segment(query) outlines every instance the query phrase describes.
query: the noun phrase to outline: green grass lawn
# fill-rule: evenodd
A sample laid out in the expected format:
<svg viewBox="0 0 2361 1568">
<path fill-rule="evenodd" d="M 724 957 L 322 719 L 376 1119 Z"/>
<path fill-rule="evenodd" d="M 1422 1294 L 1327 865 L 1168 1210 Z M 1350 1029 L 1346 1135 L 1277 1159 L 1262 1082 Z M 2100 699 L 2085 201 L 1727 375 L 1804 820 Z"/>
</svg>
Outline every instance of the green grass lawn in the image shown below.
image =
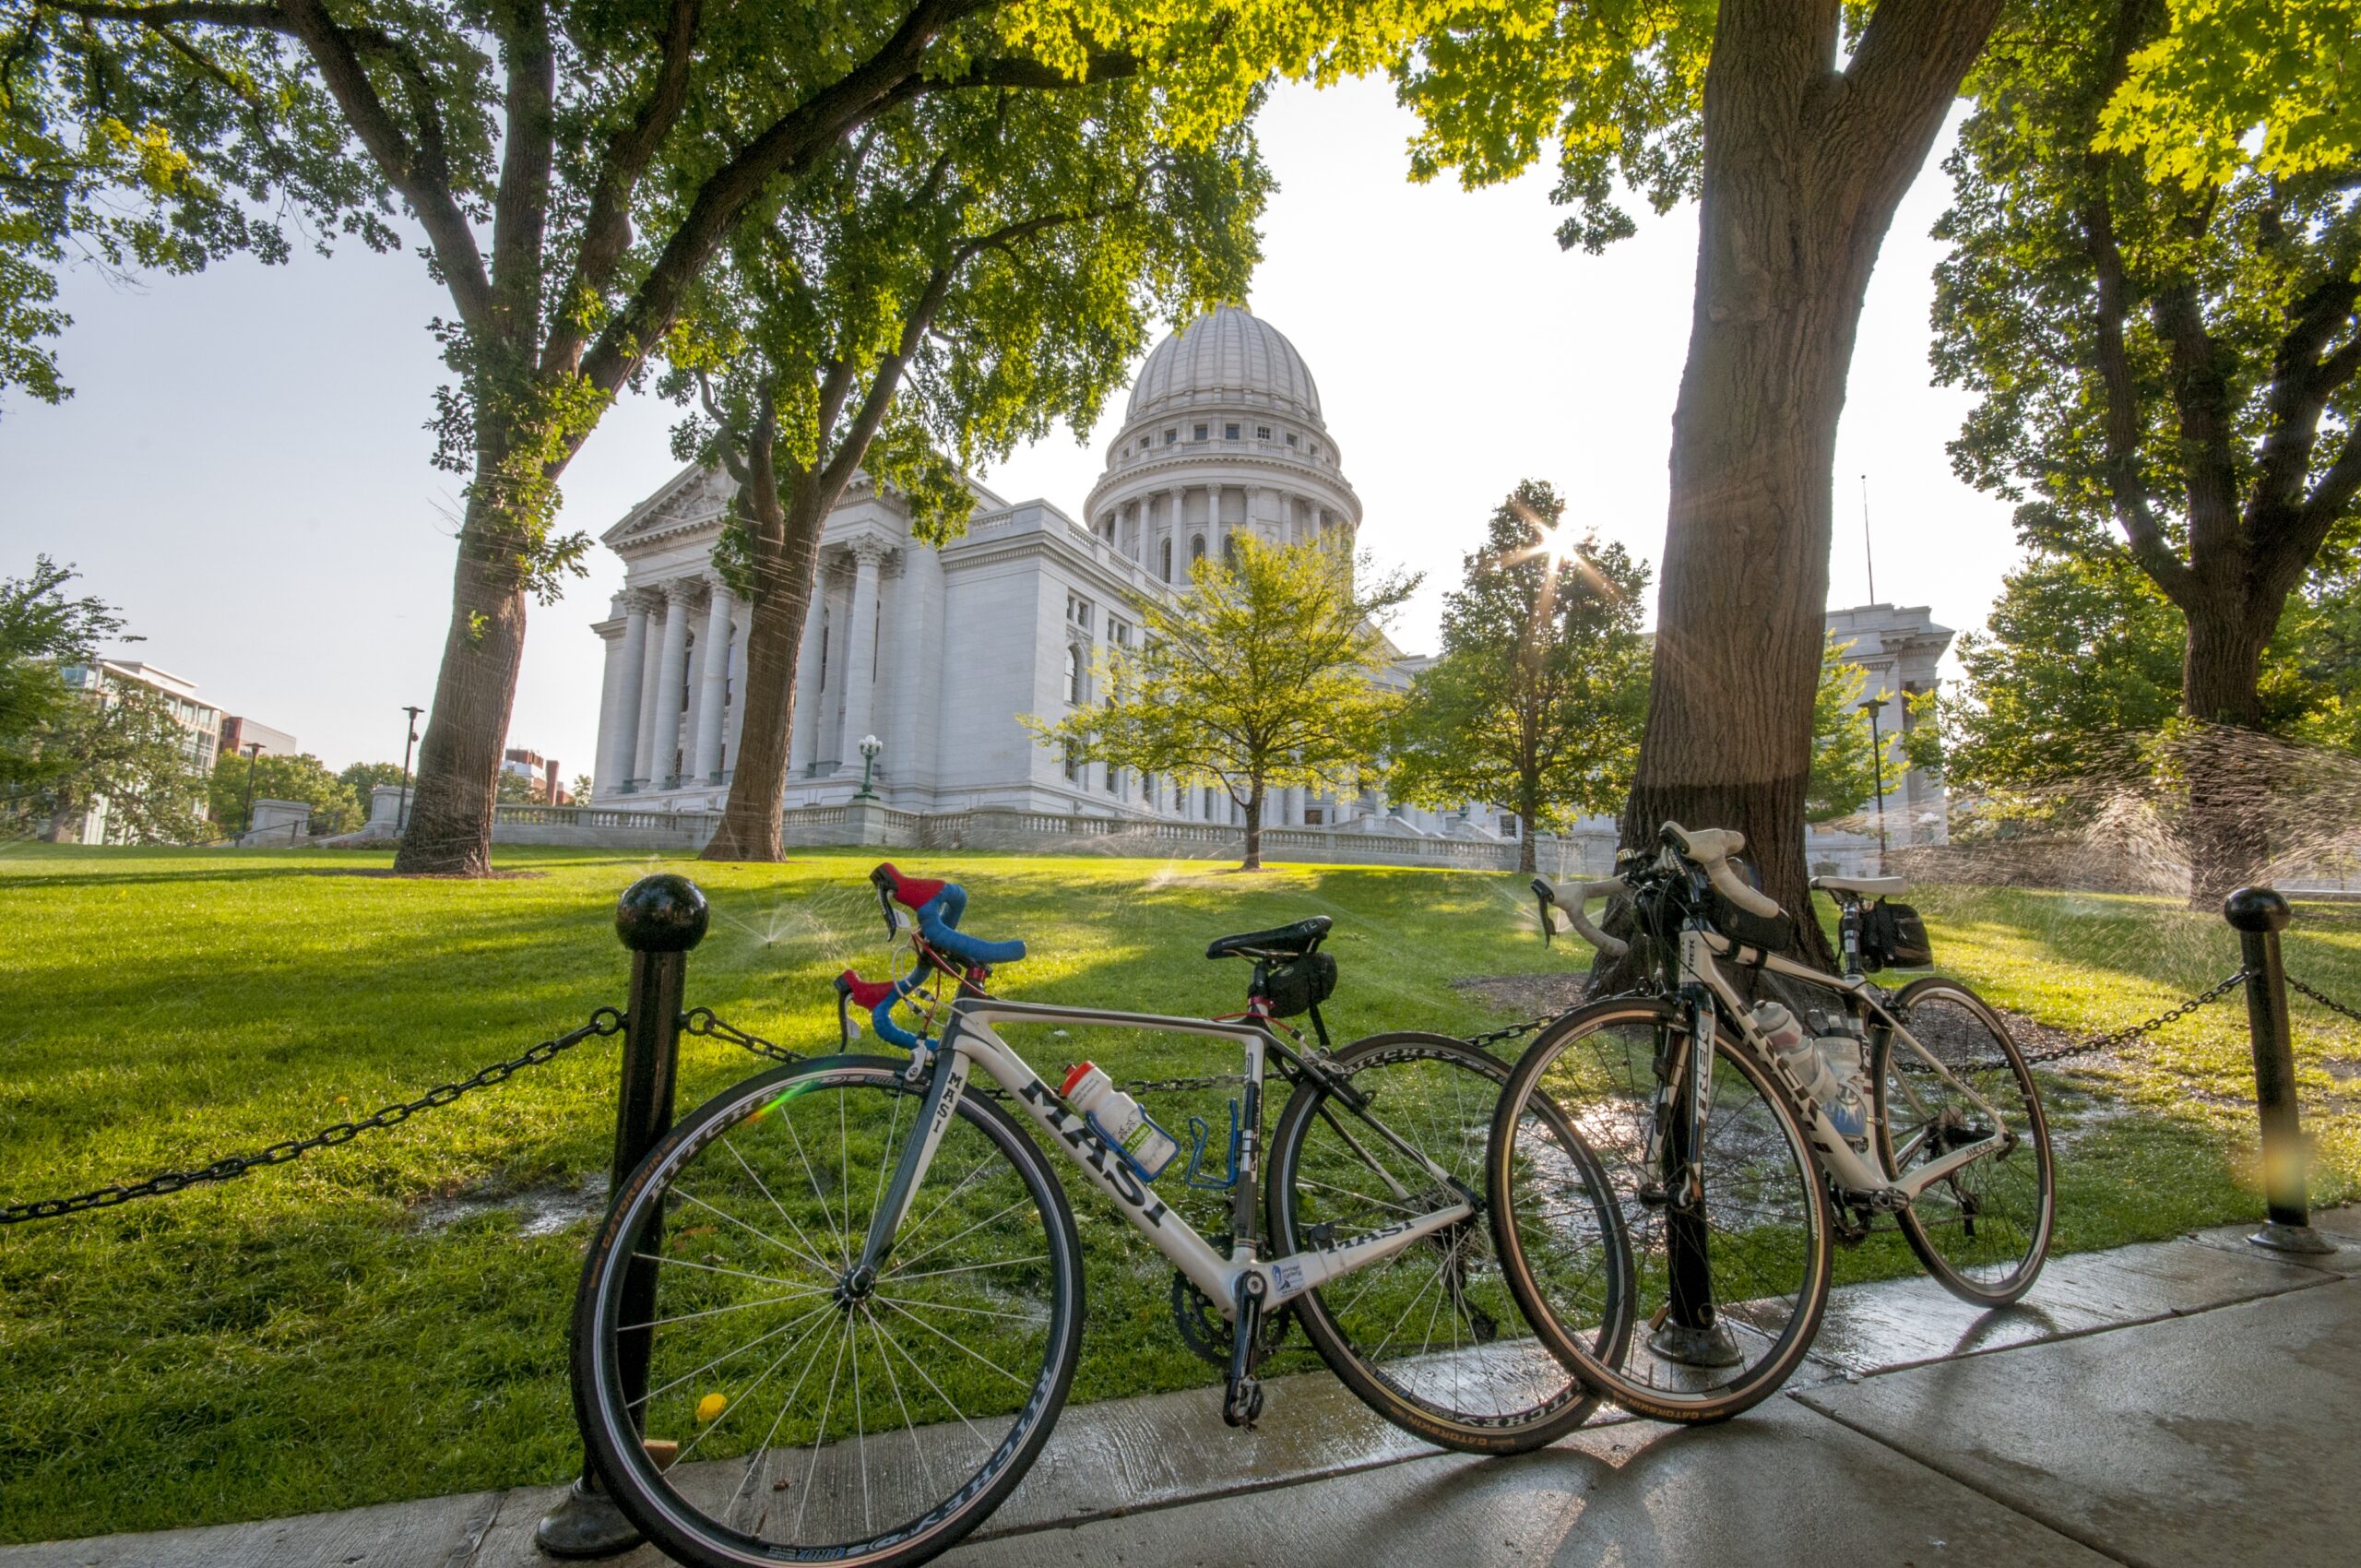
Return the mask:
<svg viewBox="0 0 2361 1568">
<path fill-rule="evenodd" d="M 291 1167 L 94 1215 L 0 1231 L 0 1538 L 16 1540 L 254 1517 L 564 1478 L 577 1461 L 564 1377 L 564 1328 L 594 1179 L 611 1156 L 615 1047 L 595 1041 L 498 1089 Z M 528 875 L 483 883 L 384 878 L 381 854 L 49 849 L 34 847 L 0 859 L 0 895 L 15 932 L 0 986 L 0 1201 L 70 1192 L 268 1143 L 418 1092 L 623 1002 L 624 957 L 609 923 L 614 894 L 648 869 L 686 869 L 708 889 L 716 920 L 690 966 L 690 1002 L 798 1050 L 834 1045 L 833 973 L 884 962 L 864 851 L 813 853 L 780 866 L 714 867 L 583 852 L 507 850 L 501 863 Z M 1462 1033 L 1504 1022 L 1452 989 L 1454 978 L 1566 968 L 1572 956 L 1540 947 L 1519 877 L 1428 871 L 1287 867 L 1247 878 L 1198 864 L 905 853 L 903 861 L 967 883 L 977 933 L 1026 938 L 1033 955 L 1000 977 L 1012 996 L 1202 1015 L 1240 1005 L 1245 968 L 1202 959 L 1208 937 L 1327 912 L 1344 976 L 1331 1020 L 1347 1036 L 1410 1027 Z M 2062 1112 L 2061 1244 L 2094 1247 L 2258 1213 L 2243 1178 L 2252 1127 L 2241 1012 L 2233 1003 L 2174 1028 L 2161 1059 L 2051 1081 Z M 2067 1028 L 2100 1028 L 2153 1012 L 2234 966 L 2226 927 L 2147 900 L 1939 888 L 1921 897 L 1943 963 L 2005 1005 Z M 1212 1382 L 1169 1328 L 1165 1264 L 1081 1193 L 1090 1313 L 1076 1399 Z M 2350 1075 L 2361 1051 L 2351 1030 L 2299 1003 L 2300 1054 L 2323 1196 L 2348 1194 L 2361 1176 Z M 1087 1053 L 1121 1077 L 1216 1071 L 1232 1064 L 1204 1044 L 1058 1039 L 1010 1034 L 1045 1075 Z M 2361 909 L 2302 908 L 2290 966 L 2326 990 L 2361 998 Z M 686 1042 L 682 1110 L 761 1065 L 717 1041 Z M 1216 1094 L 1180 1105 L 1173 1120 L 1222 1118 Z M 1202 1197 L 1189 1212 L 1209 1232 L 1221 1225 Z"/>
</svg>

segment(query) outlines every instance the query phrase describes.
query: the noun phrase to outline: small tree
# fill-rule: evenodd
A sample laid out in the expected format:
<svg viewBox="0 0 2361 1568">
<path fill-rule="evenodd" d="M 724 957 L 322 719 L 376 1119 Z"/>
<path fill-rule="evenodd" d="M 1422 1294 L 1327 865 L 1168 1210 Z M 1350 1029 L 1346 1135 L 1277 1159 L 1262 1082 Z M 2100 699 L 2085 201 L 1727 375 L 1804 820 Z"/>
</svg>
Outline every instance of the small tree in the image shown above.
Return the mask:
<svg viewBox="0 0 2361 1568">
<path fill-rule="evenodd" d="M 49 742 L 56 725 L 69 719 L 79 695 L 62 676 L 65 664 L 93 660 L 100 641 L 121 637 L 122 621 L 112 607 L 95 598 L 67 599 L 64 587 L 77 576 L 71 566 L 62 566 L 42 554 L 28 577 L 0 579 L 0 802 L 25 795 L 73 766 L 70 756 Z"/>
<path fill-rule="evenodd" d="M 1377 758 L 1400 700 L 1375 683 L 1389 648 L 1378 626 L 1416 589 L 1417 577 L 1394 574 L 1358 588 L 1351 556 L 1323 545 L 1274 546 L 1240 535 L 1234 562 L 1201 559 L 1192 567 L 1189 587 L 1171 598 L 1136 595 L 1131 601 L 1144 636 L 1137 650 L 1103 660 L 1094 673 L 1104 702 L 1086 703 L 1056 721 L 1026 715 L 1028 729 L 1074 759 L 1155 773 L 1184 785 L 1218 784 L 1245 813 L 1246 840 L 1241 870 L 1260 870 L 1262 818 L 1267 793 L 1275 787 L 1347 788 Z"/>
<path fill-rule="evenodd" d="M 1811 765 L 1806 793 L 1806 817 L 1810 824 L 1823 824 L 1848 816 L 1877 797 L 1879 764 L 1873 753 L 1881 742 L 1889 751 L 1883 766 L 1892 769 L 1892 735 L 1874 736 L 1868 714 L 1859 707 L 1866 683 L 1866 671 L 1843 658 L 1847 643 L 1827 640 L 1814 704 Z"/>
<path fill-rule="evenodd" d="M 78 837 L 79 824 L 94 806 L 104 805 L 106 840 L 125 843 L 184 843 L 204 837 L 205 781 L 190 759 L 191 734 L 176 717 L 167 695 L 138 683 L 107 683 L 101 688 L 77 692 L 34 736 L 34 749 L 53 766 L 6 808 L 11 826 L 20 831 L 45 829 L 55 842 L 74 842 Z"/>
<path fill-rule="evenodd" d="M 267 799 L 305 802 L 313 808 L 308 830 L 314 835 L 340 834 L 359 827 L 363 813 L 350 786 L 309 753 L 295 754 L 225 755 L 218 758 L 208 785 L 210 814 L 218 831 L 230 837 L 245 832 L 250 825 L 248 802 Z"/>
<path fill-rule="evenodd" d="M 1639 625 L 1648 571 L 1618 544 L 1565 537 L 1562 501 L 1546 482 L 1526 480 L 1494 511 L 1484 548 L 1465 557 L 1463 587 L 1445 597 L 1442 657 L 1416 678 L 1394 734 L 1388 788 L 1400 798 L 1431 806 L 1472 799 L 1512 803 L 1522 824 L 1520 870 L 1536 869 L 1534 836 L 1543 822 L 1615 809 L 1628 791 L 1644 711 L 1649 650 Z"/>
</svg>

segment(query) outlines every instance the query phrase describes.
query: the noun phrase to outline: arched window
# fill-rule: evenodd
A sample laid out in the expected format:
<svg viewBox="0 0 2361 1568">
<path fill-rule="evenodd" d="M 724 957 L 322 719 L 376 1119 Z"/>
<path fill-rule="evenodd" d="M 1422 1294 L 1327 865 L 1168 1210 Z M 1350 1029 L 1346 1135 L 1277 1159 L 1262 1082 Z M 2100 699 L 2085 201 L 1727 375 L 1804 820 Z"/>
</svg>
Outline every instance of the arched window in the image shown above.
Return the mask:
<svg viewBox="0 0 2361 1568">
<path fill-rule="evenodd" d="M 1163 580 L 1169 582 L 1172 576 L 1173 556 L 1172 540 L 1168 538 L 1161 542 L 1160 551 L 1160 574 Z"/>
<path fill-rule="evenodd" d="M 1234 533 L 1224 538 L 1223 558 L 1225 564 L 1234 568 L 1238 559 L 1237 537 Z"/>
<path fill-rule="evenodd" d="M 1204 537 L 1201 534 L 1192 537 L 1191 547 L 1191 562 L 1204 559 L 1206 553 L 1206 548 Z"/>
<path fill-rule="evenodd" d="M 1086 667 L 1081 648 L 1069 643 L 1065 656 L 1065 671 L 1066 700 L 1071 704 L 1078 706 L 1086 700 Z"/>
</svg>

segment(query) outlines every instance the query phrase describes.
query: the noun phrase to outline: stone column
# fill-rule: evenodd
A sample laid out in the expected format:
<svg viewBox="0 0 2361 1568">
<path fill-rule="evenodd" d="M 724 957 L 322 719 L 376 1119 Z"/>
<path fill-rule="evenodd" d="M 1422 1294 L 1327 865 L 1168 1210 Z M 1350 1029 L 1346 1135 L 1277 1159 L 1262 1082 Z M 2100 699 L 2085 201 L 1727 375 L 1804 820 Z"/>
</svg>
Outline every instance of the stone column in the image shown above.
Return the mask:
<svg viewBox="0 0 2361 1568">
<path fill-rule="evenodd" d="M 674 758 L 679 748 L 689 629 L 695 588 L 693 579 L 677 579 L 666 585 L 668 598 L 653 718 L 649 778 L 654 787 L 662 789 L 676 781 Z"/>
<path fill-rule="evenodd" d="M 697 709 L 694 768 L 698 782 L 717 782 L 720 772 L 724 716 L 731 646 L 730 630 L 735 600 L 727 585 L 718 578 L 710 581 L 707 614 L 703 635 L 702 689 Z"/>
<path fill-rule="evenodd" d="M 634 790 L 645 790 L 652 781 L 657 697 L 661 676 L 661 659 L 659 648 L 663 634 L 660 623 L 649 624 L 644 640 L 639 699 L 635 728 L 634 758 L 631 774 Z M 642 600 L 646 615 L 652 620 L 662 611 L 665 601 L 661 589 L 643 590 Z"/>
<path fill-rule="evenodd" d="M 642 691 L 645 676 L 648 612 L 644 598 L 635 591 L 624 594 L 626 621 L 611 671 L 610 694 L 602 716 L 594 789 L 603 801 L 626 791 L 634 776 Z"/>
<path fill-rule="evenodd" d="M 884 550 L 873 541 L 865 540 L 854 543 L 855 571 L 847 632 L 844 731 L 838 759 L 849 766 L 860 738 L 874 731 L 872 708 L 880 570 Z"/>
<path fill-rule="evenodd" d="M 826 570 L 825 560 L 815 563 L 814 576 L 799 647 L 791 733 L 790 775 L 797 779 L 807 776 L 812 764 L 817 760 L 821 719 L 823 651 L 825 622 Z"/>
<path fill-rule="evenodd" d="M 741 742 L 747 705 L 747 642 L 751 632 L 752 606 L 739 605 L 731 620 L 730 653 L 728 678 L 729 703 L 723 760 L 724 773 L 734 770 Z"/>
<path fill-rule="evenodd" d="M 1259 487 L 1250 486 L 1242 487 L 1243 500 L 1243 529 L 1249 536 L 1256 539 L 1258 542 L 1264 542 L 1256 528 L 1258 500 L 1261 493 Z"/>
</svg>

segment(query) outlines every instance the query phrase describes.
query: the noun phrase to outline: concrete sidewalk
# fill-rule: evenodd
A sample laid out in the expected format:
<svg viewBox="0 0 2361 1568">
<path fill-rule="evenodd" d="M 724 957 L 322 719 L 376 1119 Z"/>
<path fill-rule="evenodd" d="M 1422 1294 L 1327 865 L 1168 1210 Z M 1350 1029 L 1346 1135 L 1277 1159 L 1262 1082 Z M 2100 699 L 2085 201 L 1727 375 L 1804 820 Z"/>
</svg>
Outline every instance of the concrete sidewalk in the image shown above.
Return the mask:
<svg viewBox="0 0 2361 1568">
<path fill-rule="evenodd" d="M 1358 1568 L 1417 1563 L 1812 1564 L 2214 1564 L 2248 1557 L 2284 1568 L 2355 1562 L 2361 1524 L 2361 1208 L 2316 1218 L 2343 1246 L 2334 1257 L 2299 1264 L 2244 1244 L 2242 1229 L 2054 1260 L 2025 1304 L 1978 1315 L 1921 1279 L 1839 1291 L 1809 1368 L 1778 1397 L 1735 1423 L 1691 1431 L 1630 1420 L 1596 1424 L 1551 1450 L 1504 1462 L 1439 1454 L 1384 1425 L 1324 1375 L 1285 1379 L 1257 1432 L 1230 1432 L 1207 1390 L 1069 1408 L 1042 1460 L 999 1514 L 943 1562 L 973 1568 L 1129 1563 Z M 437 1499 L 282 1521 L 0 1549 L 0 1568 L 548 1568 L 530 1538 L 555 1488 Z M 611 1561 L 619 1568 L 661 1568 L 647 1549 Z"/>
</svg>

